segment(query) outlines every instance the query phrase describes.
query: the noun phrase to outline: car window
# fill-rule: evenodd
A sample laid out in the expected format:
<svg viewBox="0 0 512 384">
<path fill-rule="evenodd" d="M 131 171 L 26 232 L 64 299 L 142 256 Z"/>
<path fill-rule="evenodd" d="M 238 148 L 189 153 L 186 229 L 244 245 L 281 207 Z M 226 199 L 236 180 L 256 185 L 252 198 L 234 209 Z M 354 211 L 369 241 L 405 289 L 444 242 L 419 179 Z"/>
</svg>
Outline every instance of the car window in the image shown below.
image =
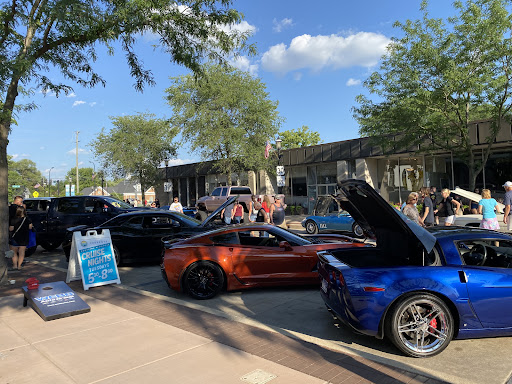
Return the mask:
<svg viewBox="0 0 512 384">
<path fill-rule="evenodd" d="M 212 193 L 211 196 L 220 196 L 221 190 L 221 188 L 215 188 Z"/>
<path fill-rule="evenodd" d="M 228 188 L 224 187 L 226 188 L 222 188 L 221 196 L 227 196 L 227 194 Z"/>
<path fill-rule="evenodd" d="M 246 232 L 239 232 L 240 242 L 241 245 L 268 247 L 279 247 L 279 243 L 282 241 L 286 241 L 286 239 L 280 235 L 271 233 L 267 231 L 248 231 Z"/>
<path fill-rule="evenodd" d="M 77 198 L 66 198 L 64 199 L 60 199 L 58 200 L 57 211 L 61 213 L 68 214 L 73 214 L 84 213 L 83 206 L 83 199 Z"/>
<path fill-rule="evenodd" d="M 134 217 L 122 223 L 121 224 L 120 226 L 125 228 L 138 229 L 142 229 L 143 217 L 139 217 Z M 115 222 L 113 223 L 112 224 L 113 220 L 111 220 L 110 223 L 111 225 L 114 224 L 115 224 Z"/>
<path fill-rule="evenodd" d="M 461 241 L 456 244 L 460 255 L 465 265 L 504 268 L 512 268 L 512 242 L 501 240 L 479 239 L 469 240 Z"/>
<path fill-rule="evenodd" d="M 180 223 L 177 221 L 167 216 L 154 216 L 150 217 L 146 217 L 145 224 L 147 223 L 147 227 L 149 228 L 162 229 L 175 227 L 179 227 Z"/>
<path fill-rule="evenodd" d="M 210 237 L 210 239 L 213 243 L 218 244 L 231 244 L 236 245 L 240 244 L 238 236 L 236 232 L 227 232 L 229 233 L 224 233 L 214 236 Z"/>
<path fill-rule="evenodd" d="M 85 201 L 85 205 L 84 209 L 86 213 L 101 213 L 103 212 L 104 204 L 101 200 L 90 198 L 86 198 Z"/>
<path fill-rule="evenodd" d="M 250 188 L 245 187 L 232 187 L 231 190 L 230 194 L 233 195 L 238 195 L 236 194 L 243 195 L 248 195 L 252 194 Z"/>
<path fill-rule="evenodd" d="M 33 211 L 38 211 L 39 209 L 39 201 L 37 201 L 31 200 L 33 201 L 28 200 L 24 200 L 23 203 L 25 204 L 27 213 L 28 212 Z"/>
<path fill-rule="evenodd" d="M 111 197 L 102 197 L 103 200 L 114 207 L 124 209 L 132 209 L 133 207 L 129 204 L 125 202 L 115 199 Z"/>
</svg>

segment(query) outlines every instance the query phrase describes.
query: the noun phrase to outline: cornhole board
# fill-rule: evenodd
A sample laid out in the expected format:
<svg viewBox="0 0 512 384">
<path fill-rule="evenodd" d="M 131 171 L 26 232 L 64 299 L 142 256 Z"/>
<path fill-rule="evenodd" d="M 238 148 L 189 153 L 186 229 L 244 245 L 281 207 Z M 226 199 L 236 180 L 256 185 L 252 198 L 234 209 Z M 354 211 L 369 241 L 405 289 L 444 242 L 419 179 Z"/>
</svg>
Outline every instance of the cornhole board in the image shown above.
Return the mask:
<svg viewBox="0 0 512 384">
<path fill-rule="evenodd" d="M 47 321 L 80 314 L 90 312 L 90 306 L 86 303 L 63 281 L 40 284 L 38 288 L 29 290 L 27 286 L 23 286 L 22 289 L 24 296 L 23 306 L 26 307 L 28 303 L 40 317 Z"/>
</svg>

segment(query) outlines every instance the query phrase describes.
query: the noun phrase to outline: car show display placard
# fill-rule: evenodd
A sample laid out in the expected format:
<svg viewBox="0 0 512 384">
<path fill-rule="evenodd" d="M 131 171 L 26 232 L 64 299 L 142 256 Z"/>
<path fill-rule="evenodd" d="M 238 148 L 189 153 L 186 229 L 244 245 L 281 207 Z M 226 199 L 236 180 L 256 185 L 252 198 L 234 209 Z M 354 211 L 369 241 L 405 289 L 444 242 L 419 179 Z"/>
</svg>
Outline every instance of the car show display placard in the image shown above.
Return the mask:
<svg viewBox="0 0 512 384">
<path fill-rule="evenodd" d="M 67 274 L 66 282 L 82 279 L 84 290 L 90 289 L 88 288 L 115 283 L 120 284 L 120 280 L 113 249 L 109 229 L 104 229 L 99 233 L 95 230 L 88 230 L 84 236 L 80 231 L 73 232 L 73 237 Z"/>
<path fill-rule="evenodd" d="M 22 287 L 24 295 L 24 301 L 23 306 L 27 306 L 27 303 L 46 321 L 80 314 L 90 312 L 90 306 L 81 299 L 68 285 L 61 281 L 48 283 L 38 285 L 37 289 L 31 289 L 26 286 Z"/>
</svg>

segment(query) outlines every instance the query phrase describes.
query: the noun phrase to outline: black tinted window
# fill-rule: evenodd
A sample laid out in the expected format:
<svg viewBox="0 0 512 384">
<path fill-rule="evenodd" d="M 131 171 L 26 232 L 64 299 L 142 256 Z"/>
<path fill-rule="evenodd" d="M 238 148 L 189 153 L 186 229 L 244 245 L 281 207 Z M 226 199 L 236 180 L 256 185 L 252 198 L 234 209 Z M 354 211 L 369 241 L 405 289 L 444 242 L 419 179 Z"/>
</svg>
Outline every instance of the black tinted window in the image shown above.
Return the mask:
<svg viewBox="0 0 512 384">
<path fill-rule="evenodd" d="M 26 206 L 26 211 L 38 211 L 38 205 L 39 207 L 38 201 L 32 201 L 24 200 L 23 202 Z"/>
<path fill-rule="evenodd" d="M 83 200 L 78 198 L 67 198 L 65 199 L 60 199 L 58 202 L 57 211 L 63 213 L 67 214 L 71 214 L 84 213 L 83 208 Z"/>
<path fill-rule="evenodd" d="M 235 195 L 239 194 L 241 195 L 246 194 L 244 195 L 250 194 L 248 195 L 252 194 L 250 188 L 245 187 L 232 187 L 231 190 L 231 195 Z"/>
<path fill-rule="evenodd" d="M 128 220 L 121 225 L 123 227 L 131 228 L 136 229 L 141 229 L 142 227 L 143 218 L 141 217 L 134 217 L 129 220 Z"/>
<path fill-rule="evenodd" d="M 220 196 L 221 190 L 221 188 L 215 188 L 212 193 L 211 195 L 214 196 Z"/>
<path fill-rule="evenodd" d="M 99 213 L 103 212 L 104 204 L 101 200 L 90 198 L 86 198 L 85 201 L 85 212 L 88 213 Z"/>
<path fill-rule="evenodd" d="M 225 233 L 214 236 L 210 238 L 215 244 L 239 244 L 239 240 L 236 232 L 228 232 L 230 233 Z"/>
</svg>

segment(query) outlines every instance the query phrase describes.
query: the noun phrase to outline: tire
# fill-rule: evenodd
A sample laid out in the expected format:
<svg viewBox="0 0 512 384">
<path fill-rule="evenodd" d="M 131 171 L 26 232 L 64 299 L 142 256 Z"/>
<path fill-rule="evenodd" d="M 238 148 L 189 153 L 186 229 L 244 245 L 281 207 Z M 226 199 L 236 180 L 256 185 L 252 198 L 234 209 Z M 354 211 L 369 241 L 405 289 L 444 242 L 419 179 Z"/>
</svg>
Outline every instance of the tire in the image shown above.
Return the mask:
<svg viewBox="0 0 512 384">
<path fill-rule="evenodd" d="M 200 221 L 203 222 L 208 216 L 207 212 L 203 211 L 197 211 L 195 218 Z"/>
<path fill-rule="evenodd" d="M 308 220 L 305 225 L 306 232 L 309 234 L 317 234 L 318 232 L 318 227 L 316 223 L 312 220 Z"/>
<path fill-rule="evenodd" d="M 364 233 L 362 229 L 359 224 L 355 223 L 353 223 L 352 228 L 352 233 L 357 237 L 364 237 Z"/>
<path fill-rule="evenodd" d="M 114 246 L 113 245 L 113 250 L 116 264 L 118 267 L 123 265 L 123 263 L 121 255 L 117 248 Z"/>
<path fill-rule="evenodd" d="M 224 284 L 224 274 L 219 266 L 209 261 L 198 261 L 190 266 L 186 271 L 184 275 L 182 284 L 185 291 L 192 297 L 199 300 L 209 299 L 212 298 L 220 292 Z"/>
<path fill-rule="evenodd" d="M 405 298 L 397 303 L 392 309 L 387 321 L 388 335 L 393 344 L 405 354 L 412 357 L 428 357 L 436 355 L 445 349 L 453 338 L 454 332 L 454 322 L 452 314 L 446 304 L 439 298 L 433 295 L 420 293 Z"/>
<path fill-rule="evenodd" d="M 38 243 L 44 250 L 49 251 L 55 250 L 57 248 L 62 244 L 59 241 L 58 243 L 47 241 L 42 241 Z"/>
</svg>

